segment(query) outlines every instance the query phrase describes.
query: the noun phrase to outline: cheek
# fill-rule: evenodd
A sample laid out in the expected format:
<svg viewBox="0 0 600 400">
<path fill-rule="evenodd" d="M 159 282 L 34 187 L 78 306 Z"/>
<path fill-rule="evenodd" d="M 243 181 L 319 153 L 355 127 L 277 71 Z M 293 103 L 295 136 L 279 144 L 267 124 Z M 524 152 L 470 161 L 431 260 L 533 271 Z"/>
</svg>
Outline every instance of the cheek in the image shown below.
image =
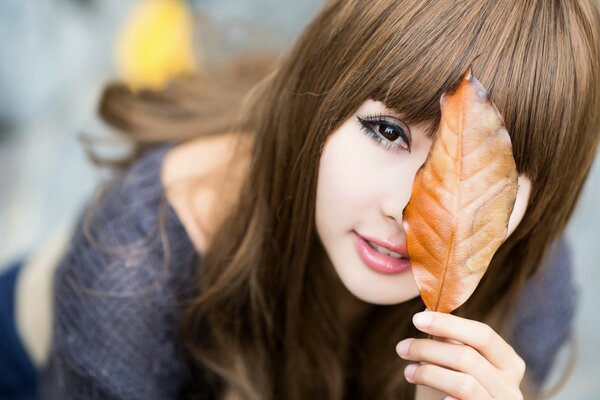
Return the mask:
<svg viewBox="0 0 600 400">
<path fill-rule="evenodd" d="M 370 194 L 375 193 L 374 183 L 366 169 L 364 160 L 359 159 L 360 154 L 354 151 L 353 141 L 346 139 L 342 145 L 341 140 L 348 136 L 348 132 L 341 131 L 331 137 L 324 150 L 320 160 L 316 203 L 317 223 L 326 221 L 339 229 L 343 223 L 348 229 L 352 229 L 352 225 L 369 204 L 370 200 Z"/>
<path fill-rule="evenodd" d="M 345 221 L 348 222 L 352 210 L 356 210 L 361 201 L 360 197 L 356 190 L 356 182 L 352 179 L 356 172 L 351 168 L 343 168 L 344 166 L 332 153 L 324 153 L 320 163 L 316 203 L 317 223 L 320 226 L 321 230 L 330 229 Z"/>
</svg>

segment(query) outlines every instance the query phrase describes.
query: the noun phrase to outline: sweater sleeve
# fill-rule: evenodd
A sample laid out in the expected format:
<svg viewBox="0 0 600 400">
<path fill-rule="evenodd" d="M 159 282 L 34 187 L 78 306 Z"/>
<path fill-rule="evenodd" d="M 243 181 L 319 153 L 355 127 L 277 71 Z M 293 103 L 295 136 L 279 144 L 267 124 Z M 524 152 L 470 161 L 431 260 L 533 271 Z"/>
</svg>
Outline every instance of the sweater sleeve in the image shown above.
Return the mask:
<svg viewBox="0 0 600 400">
<path fill-rule="evenodd" d="M 196 254 L 190 241 L 180 227 L 166 226 L 167 240 L 171 248 L 166 252 L 159 229 L 159 205 L 162 192 L 155 166 L 147 156 L 113 185 L 91 214 L 87 232 L 82 218 L 79 223 L 69 248 L 56 273 L 54 284 L 54 314 L 52 347 L 48 363 L 42 372 L 40 387 L 43 399 L 96 399 L 161 400 L 177 398 L 191 377 L 184 353 L 177 336 L 178 319 L 184 300 L 181 294 L 186 293 L 185 282 L 193 282 L 192 269 L 197 266 Z M 167 222 L 173 219 L 173 211 L 169 208 Z"/>
<path fill-rule="evenodd" d="M 569 246 L 565 239 L 561 237 L 552 247 L 543 269 L 526 284 L 519 300 L 512 327 L 512 339 L 513 345 L 518 354 L 525 360 L 529 373 L 538 387 L 542 387 L 545 383 L 556 358 L 557 353 L 573 334 L 573 325 L 577 307 L 579 294 L 578 286 L 574 280 L 571 253 Z"/>
</svg>

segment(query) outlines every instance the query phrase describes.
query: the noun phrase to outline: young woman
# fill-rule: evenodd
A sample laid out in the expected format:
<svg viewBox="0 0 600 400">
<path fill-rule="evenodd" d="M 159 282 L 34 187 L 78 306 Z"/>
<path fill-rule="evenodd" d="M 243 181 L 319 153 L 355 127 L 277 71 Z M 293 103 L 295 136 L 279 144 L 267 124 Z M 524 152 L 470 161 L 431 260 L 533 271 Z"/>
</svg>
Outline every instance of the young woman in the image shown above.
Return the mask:
<svg viewBox="0 0 600 400">
<path fill-rule="evenodd" d="M 42 374 L 42 396 L 51 399 L 444 399 L 519 399 L 537 396 L 556 353 L 570 333 L 575 298 L 568 249 L 560 238 L 573 210 L 597 150 L 600 101 L 600 15 L 592 0 L 514 1 L 331 0 L 306 29 L 292 50 L 280 60 L 232 70 L 232 74 L 181 80 L 162 93 L 131 94 L 121 85 L 110 85 L 103 98 L 102 113 L 108 121 L 128 134 L 141 151 L 82 218 L 56 274 L 54 332 L 49 362 Z M 473 296 L 452 315 L 427 312 L 409 270 L 385 275 L 372 269 L 360 258 L 355 242 L 360 237 L 406 255 L 402 214 L 410 196 L 413 179 L 428 153 L 440 119 L 439 99 L 478 54 L 473 70 L 501 112 L 511 137 L 521 183 L 509 236 L 497 253 Z"/>
</svg>

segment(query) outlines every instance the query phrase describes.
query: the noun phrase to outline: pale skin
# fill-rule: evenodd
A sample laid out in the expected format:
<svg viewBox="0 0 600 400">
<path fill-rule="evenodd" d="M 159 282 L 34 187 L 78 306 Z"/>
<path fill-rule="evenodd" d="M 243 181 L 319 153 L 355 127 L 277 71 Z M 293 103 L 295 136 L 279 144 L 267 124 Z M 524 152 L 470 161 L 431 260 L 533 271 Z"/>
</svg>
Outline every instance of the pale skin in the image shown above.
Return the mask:
<svg viewBox="0 0 600 400">
<path fill-rule="evenodd" d="M 417 384 L 416 400 L 435 399 L 524 399 L 520 387 L 524 375 L 526 366 L 524 361 L 505 340 L 486 324 L 444 313 L 426 311 L 414 315 L 413 323 L 420 330 L 439 339 L 405 339 L 396 346 L 397 353 L 404 359 L 418 362 L 405 367 L 404 373 L 407 381 Z"/>
<path fill-rule="evenodd" d="M 524 399 L 520 387 L 525 371 L 525 362 L 506 341 L 487 324 L 451 315 L 426 311 L 416 314 L 413 320 L 417 328 L 437 339 L 406 339 L 398 343 L 396 350 L 400 357 L 416 362 L 407 367 L 404 372 L 407 381 L 417 384 L 416 400 L 458 399 L 462 400 L 483 399 Z M 199 252 L 204 253 L 210 244 L 210 237 L 198 229 L 198 216 L 204 216 L 201 223 L 210 228 L 218 223 L 217 213 L 214 199 L 224 195 L 209 189 L 195 189 L 193 193 L 183 189 L 168 190 L 168 186 L 191 177 L 209 174 L 226 160 L 237 135 L 229 134 L 212 138 L 201 138 L 184 143 L 170 150 L 163 164 L 161 177 L 167 190 L 167 197 Z M 340 284 L 340 311 L 348 330 L 360 323 L 362 314 L 369 305 L 369 299 L 353 295 Z M 421 158 L 394 162 L 407 162 L 413 175 L 420 166 L 431 143 L 424 136 L 423 127 L 410 127 L 413 143 L 412 156 Z M 519 194 L 509 229 L 512 233 L 524 213 L 530 189 L 530 181 L 521 175 Z M 341 129 L 356 130 L 357 148 L 365 148 L 365 136 L 360 133 L 358 125 L 344 124 Z M 381 103 L 368 103 L 370 110 L 385 114 L 387 108 Z M 433 317 L 428 326 L 418 324 L 419 315 Z M 237 186 L 241 179 L 228 181 L 228 186 Z M 410 295 L 410 286 L 405 293 L 406 298 L 397 301 L 406 301 Z M 346 151 L 353 145 L 347 142 L 343 145 Z M 229 195 L 237 193 L 237 188 L 233 187 Z M 387 171 L 395 166 L 387 165 Z M 345 131 L 351 137 L 352 131 Z M 424 147 L 419 150 L 418 143 Z M 375 223 L 369 227 L 378 227 Z"/>
</svg>

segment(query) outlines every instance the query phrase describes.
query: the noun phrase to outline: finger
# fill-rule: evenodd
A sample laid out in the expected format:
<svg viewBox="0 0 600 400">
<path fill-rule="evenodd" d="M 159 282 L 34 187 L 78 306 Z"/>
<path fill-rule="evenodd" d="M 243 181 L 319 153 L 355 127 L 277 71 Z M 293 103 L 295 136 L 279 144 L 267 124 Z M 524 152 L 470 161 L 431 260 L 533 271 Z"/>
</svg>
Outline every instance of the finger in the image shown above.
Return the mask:
<svg viewBox="0 0 600 400">
<path fill-rule="evenodd" d="M 441 337 L 440 336 L 430 335 L 432 339 L 443 342 L 458 344 L 464 344 L 454 339 L 453 339 Z M 427 308 L 426 309 L 425 311 L 432 311 Z"/>
<path fill-rule="evenodd" d="M 510 386 L 505 382 L 506 378 L 487 360 L 476 350 L 463 344 L 452 344 L 429 339 L 406 339 L 398 344 L 396 349 L 399 355 L 404 359 L 431 363 L 473 376 L 489 393 L 498 398 L 511 398 L 512 394 L 509 390 Z"/>
<path fill-rule="evenodd" d="M 492 396 L 488 393 L 485 389 L 473 376 L 460 372 L 451 370 L 432 364 L 411 364 L 405 368 L 405 378 L 411 383 L 428 386 L 461 400 L 493 400 Z"/>
<path fill-rule="evenodd" d="M 520 358 L 513 348 L 499 335 L 490 327 L 486 324 L 449 314 L 429 311 L 418 313 L 413 317 L 413 323 L 420 330 L 426 333 L 454 340 L 472 347 L 478 351 L 497 368 L 502 369 L 513 369 L 515 364 L 520 362 Z"/>
</svg>

